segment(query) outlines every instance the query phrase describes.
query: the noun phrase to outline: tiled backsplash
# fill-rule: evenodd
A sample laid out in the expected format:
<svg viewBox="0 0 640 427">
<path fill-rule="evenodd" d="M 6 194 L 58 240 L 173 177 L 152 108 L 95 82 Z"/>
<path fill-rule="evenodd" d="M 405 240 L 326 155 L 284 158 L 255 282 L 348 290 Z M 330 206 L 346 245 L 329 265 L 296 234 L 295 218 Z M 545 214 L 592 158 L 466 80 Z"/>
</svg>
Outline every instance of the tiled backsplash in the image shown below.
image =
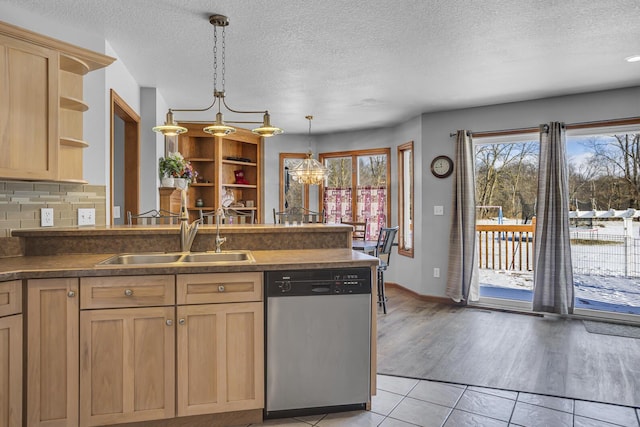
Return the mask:
<svg viewBox="0 0 640 427">
<path fill-rule="evenodd" d="M 106 186 L 100 185 L 43 182 L 5 181 L 0 181 L 0 238 L 10 236 L 11 230 L 15 229 L 40 228 L 40 208 L 53 208 L 54 227 L 67 227 L 77 225 L 77 208 L 95 208 L 96 225 L 106 225 Z"/>
</svg>

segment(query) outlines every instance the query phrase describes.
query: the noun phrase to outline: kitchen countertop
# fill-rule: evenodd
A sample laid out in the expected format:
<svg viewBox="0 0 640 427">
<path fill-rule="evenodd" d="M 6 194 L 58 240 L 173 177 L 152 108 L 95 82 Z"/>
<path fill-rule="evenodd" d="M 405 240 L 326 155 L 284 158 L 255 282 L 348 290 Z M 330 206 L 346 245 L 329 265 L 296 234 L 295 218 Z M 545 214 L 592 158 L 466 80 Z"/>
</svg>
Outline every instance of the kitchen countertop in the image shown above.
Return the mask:
<svg viewBox="0 0 640 427">
<path fill-rule="evenodd" d="M 337 249 L 267 250 L 250 251 L 257 262 L 248 263 L 213 265 L 175 265 L 131 266 L 113 265 L 96 267 L 96 264 L 116 254 L 80 254 L 33 256 L 23 256 L 0 258 L 0 281 L 43 278 L 107 276 L 118 275 L 199 273 L 282 270 L 287 269 L 308 269 L 334 267 L 374 266 L 378 264 L 378 259 L 360 252 L 345 248 Z"/>
<path fill-rule="evenodd" d="M 88 253 L 101 253 L 105 254 L 149 252 L 180 252 L 180 225 L 164 225 L 126 226 L 98 226 L 20 230 L 14 230 L 11 235 L 21 240 L 22 253 L 12 255 L 43 256 L 53 256 L 61 254 Z M 351 248 L 351 226 L 340 224 L 306 224 L 294 226 L 267 224 L 248 224 L 246 225 L 220 225 L 220 235 L 226 239 L 222 250 L 250 250 L 254 251 L 285 250 L 329 249 Z M 194 253 L 215 250 L 216 225 L 200 226 L 191 248 Z"/>
<path fill-rule="evenodd" d="M 12 236 L 23 237 L 39 237 L 50 236 L 54 237 L 67 236 L 112 236 L 145 235 L 153 234 L 160 235 L 173 235 L 180 232 L 180 224 L 160 224 L 156 225 L 125 225 L 103 226 L 87 226 L 52 228 L 26 229 L 12 230 Z M 219 228 L 221 236 L 225 233 L 242 234 L 260 234 L 271 233 L 275 230 L 279 233 L 296 233 L 300 231 L 318 233 L 331 233 L 337 230 L 350 229 L 353 227 L 342 224 L 305 224 L 290 226 L 278 224 L 221 224 Z M 204 224 L 199 227 L 198 233 L 211 234 L 216 234 L 216 225 Z"/>
</svg>

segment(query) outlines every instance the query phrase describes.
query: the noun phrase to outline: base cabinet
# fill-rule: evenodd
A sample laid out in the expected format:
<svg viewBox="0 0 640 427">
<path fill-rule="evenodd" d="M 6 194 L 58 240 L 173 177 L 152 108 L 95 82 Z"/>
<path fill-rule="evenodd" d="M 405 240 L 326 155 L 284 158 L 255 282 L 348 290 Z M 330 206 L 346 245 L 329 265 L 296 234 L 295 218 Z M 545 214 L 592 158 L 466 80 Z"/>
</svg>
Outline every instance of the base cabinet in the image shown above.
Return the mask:
<svg viewBox="0 0 640 427">
<path fill-rule="evenodd" d="M 0 318 L 0 425 L 10 427 L 18 427 L 22 426 L 22 314 L 18 314 Z"/>
<path fill-rule="evenodd" d="M 78 391 L 79 373 L 78 350 L 79 313 L 78 292 L 78 279 L 41 279 L 29 280 L 27 286 L 27 382 L 26 401 L 27 427 L 70 427 L 78 425 Z"/>
<path fill-rule="evenodd" d="M 174 307 L 149 307 L 82 311 L 80 321 L 81 377 L 80 388 L 81 394 L 80 423 L 83 427 L 170 418 L 175 415 L 175 346 Z"/>
<path fill-rule="evenodd" d="M 264 408 L 263 373 L 263 306 L 261 302 L 247 302 L 181 306 L 177 307 L 177 367 L 177 416 L 207 414 Z"/>
<path fill-rule="evenodd" d="M 26 284 L 26 311 L 22 314 L 16 313 L 20 304 L 0 308 L 0 426 L 82 427 L 121 424 L 178 418 L 185 416 L 222 416 L 233 411 L 254 417 L 264 406 L 264 309 L 262 301 L 262 272 L 139 276 L 120 276 L 81 278 L 28 280 Z M 14 301 L 23 283 L 18 281 L 7 287 L 7 300 Z M 26 314 L 26 345 L 22 344 L 22 316 Z M 26 371 L 26 392 L 22 393 L 23 367 Z M 26 410 L 22 406 L 22 395 L 26 396 Z M 26 366 L 21 366 L 26 348 Z"/>
</svg>

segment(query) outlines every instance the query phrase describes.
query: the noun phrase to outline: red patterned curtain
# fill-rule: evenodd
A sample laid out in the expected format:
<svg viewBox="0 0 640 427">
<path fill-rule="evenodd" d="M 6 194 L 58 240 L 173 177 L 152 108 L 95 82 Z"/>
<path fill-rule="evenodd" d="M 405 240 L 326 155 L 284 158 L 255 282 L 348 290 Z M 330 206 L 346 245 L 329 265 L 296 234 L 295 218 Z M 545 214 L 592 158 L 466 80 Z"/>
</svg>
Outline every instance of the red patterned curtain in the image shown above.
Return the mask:
<svg viewBox="0 0 640 427">
<path fill-rule="evenodd" d="M 357 186 L 357 216 L 356 221 L 361 222 L 369 221 L 365 238 L 367 240 L 373 240 L 377 239 L 380 228 L 386 225 L 386 200 L 387 191 L 386 186 Z"/>
<path fill-rule="evenodd" d="M 343 221 L 352 221 L 352 192 L 351 188 L 324 188 L 324 199 L 323 201 L 327 223 L 340 223 Z"/>
</svg>

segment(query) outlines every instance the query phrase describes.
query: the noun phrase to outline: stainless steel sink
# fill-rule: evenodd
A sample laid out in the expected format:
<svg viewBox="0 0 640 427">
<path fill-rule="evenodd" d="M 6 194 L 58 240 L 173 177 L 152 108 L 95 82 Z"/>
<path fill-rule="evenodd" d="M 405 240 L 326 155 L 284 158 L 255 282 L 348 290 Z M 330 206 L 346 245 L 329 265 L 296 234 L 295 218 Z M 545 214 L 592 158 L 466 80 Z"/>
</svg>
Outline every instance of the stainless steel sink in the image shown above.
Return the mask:
<svg viewBox="0 0 640 427">
<path fill-rule="evenodd" d="M 229 262 L 234 263 L 243 262 L 254 263 L 255 261 L 250 251 L 225 251 L 221 252 L 187 253 L 181 260 L 181 262 L 190 263 L 225 263 Z"/>
<path fill-rule="evenodd" d="M 174 263 L 180 260 L 184 254 L 181 253 L 141 253 L 139 254 L 119 254 L 111 257 L 99 263 L 98 265 L 130 265 Z"/>
<path fill-rule="evenodd" d="M 172 253 L 150 253 L 120 254 L 112 256 L 97 264 L 97 266 L 130 266 L 153 265 L 191 265 L 195 264 L 210 265 L 255 263 L 255 260 L 250 251 L 226 251 L 217 253 L 216 252 Z"/>
</svg>

